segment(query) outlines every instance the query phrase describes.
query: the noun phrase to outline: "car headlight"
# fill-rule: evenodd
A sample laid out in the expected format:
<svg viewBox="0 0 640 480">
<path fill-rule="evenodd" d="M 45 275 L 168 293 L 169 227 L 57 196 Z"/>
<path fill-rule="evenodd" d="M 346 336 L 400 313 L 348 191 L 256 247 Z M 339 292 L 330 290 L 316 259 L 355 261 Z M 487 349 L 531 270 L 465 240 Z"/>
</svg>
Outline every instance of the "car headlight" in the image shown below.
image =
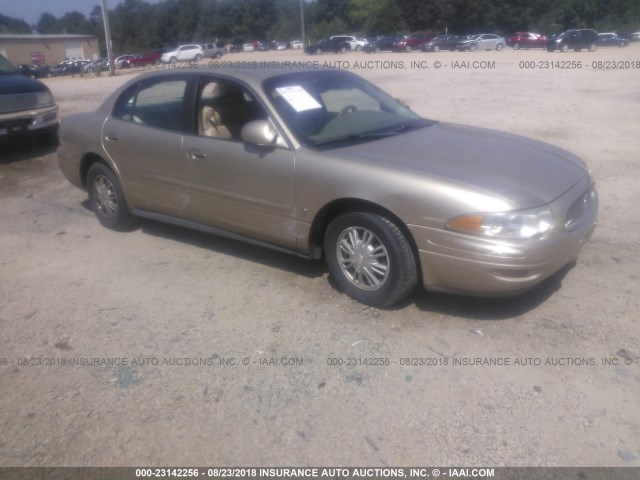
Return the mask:
<svg viewBox="0 0 640 480">
<path fill-rule="evenodd" d="M 448 221 L 446 225 L 448 229 L 464 233 L 479 235 L 492 238 L 511 239 L 526 239 L 541 235 L 549 231 L 553 225 L 553 215 L 551 209 L 547 207 L 542 207 L 537 209 L 507 212 L 489 213 L 477 213 L 459 216 Z"/>
<path fill-rule="evenodd" d="M 40 107 L 46 106 L 50 105 L 54 103 L 54 99 L 53 96 L 50 91 L 46 90 L 48 91 L 43 91 L 37 92 L 37 106 Z"/>
</svg>

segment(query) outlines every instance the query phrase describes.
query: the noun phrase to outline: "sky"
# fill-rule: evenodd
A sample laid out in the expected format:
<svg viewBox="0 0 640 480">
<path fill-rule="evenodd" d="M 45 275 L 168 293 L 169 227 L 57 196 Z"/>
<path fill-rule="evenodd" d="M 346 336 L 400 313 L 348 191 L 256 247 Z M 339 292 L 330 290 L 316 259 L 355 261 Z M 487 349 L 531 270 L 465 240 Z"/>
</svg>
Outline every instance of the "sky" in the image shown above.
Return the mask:
<svg viewBox="0 0 640 480">
<path fill-rule="evenodd" d="M 30 25 L 35 25 L 38 21 L 42 13 L 48 12 L 59 18 L 69 11 L 78 11 L 84 14 L 88 18 L 90 13 L 96 5 L 100 5 L 100 0 L 0 0 L 0 13 L 6 16 L 25 20 Z M 106 0 L 108 10 L 113 9 L 123 0 Z M 157 3 L 162 0 L 145 0 L 151 3 Z"/>
</svg>

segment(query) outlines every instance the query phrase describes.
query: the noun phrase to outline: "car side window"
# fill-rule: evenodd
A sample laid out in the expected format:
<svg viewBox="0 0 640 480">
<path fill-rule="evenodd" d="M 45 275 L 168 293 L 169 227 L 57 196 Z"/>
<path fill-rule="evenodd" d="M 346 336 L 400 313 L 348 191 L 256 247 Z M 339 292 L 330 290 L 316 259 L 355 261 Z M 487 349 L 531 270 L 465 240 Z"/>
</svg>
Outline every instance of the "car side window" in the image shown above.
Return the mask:
<svg viewBox="0 0 640 480">
<path fill-rule="evenodd" d="M 211 79 L 203 79 L 199 84 L 196 108 L 198 131 L 200 136 L 241 141 L 241 132 L 243 126 L 254 120 L 263 120 L 268 118 L 266 111 L 253 96 L 238 85 Z"/>
<path fill-rule="evenodd" d="M 173 131 L 183 131 L 182 123 L 184 107 L 184 97 L 187 85 L 187 78 L 170 77 L 160 79 L 149 79 L 136 84 L 124 91 L 115 104 L 112 116 L 117 118 L 135 123 Z"/>
</svg>

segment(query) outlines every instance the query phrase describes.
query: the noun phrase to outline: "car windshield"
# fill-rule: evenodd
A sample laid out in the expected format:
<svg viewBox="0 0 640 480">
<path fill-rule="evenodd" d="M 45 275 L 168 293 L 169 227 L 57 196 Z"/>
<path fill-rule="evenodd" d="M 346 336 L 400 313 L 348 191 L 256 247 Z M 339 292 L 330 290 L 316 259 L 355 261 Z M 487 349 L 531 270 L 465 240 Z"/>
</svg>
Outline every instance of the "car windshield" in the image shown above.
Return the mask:
<svg viewBox="0 0 640 480">
<path fill-rule="evenodd" d="M 420 117 L 375 86 L 348 72 L 323 70 L 293 73 L 271 78 L 264 83 L 266 93 L 277 111 L 300 142 L 307 146 L 320 149 L 334 148 L 373 140 L 429 126 L 434 123 Z"/>
<path fill-rule="evenodd" d="M 0 74 L 12 74 L 16 73 L 15 67 L 11 63 L 11 62 L 4 57 L 5 56 L 0 55 Z"/>
</svg>

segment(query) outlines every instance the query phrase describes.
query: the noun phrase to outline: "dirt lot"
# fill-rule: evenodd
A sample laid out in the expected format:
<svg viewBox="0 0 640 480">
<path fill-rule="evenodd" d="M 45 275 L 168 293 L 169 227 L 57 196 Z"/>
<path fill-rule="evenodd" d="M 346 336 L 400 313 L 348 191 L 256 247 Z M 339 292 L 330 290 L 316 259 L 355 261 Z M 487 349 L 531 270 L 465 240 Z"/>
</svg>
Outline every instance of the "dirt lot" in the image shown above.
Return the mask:
<svg viewBox="0 0 640 480">
<path fill-rule="evenodd" d="M 598 183 L 601 205 L 599 226 L 574 267 L 526 295 L 506 300 L 484 300 L 420 292 L 396 309 L 380 310 L 357 304 L 330 286 L 324 265 L 149 221 L 127 234 L 103 229 L 88 209 L 86 193 L 70 185 L 58 170 L 54 149 L 34 144 L 0 146 L 0 466 L 252 466 L 415 466 L 419 465 L 516 466 L 640 466 L 640 267 L 640 222 L 634 209 L 640 204 L 640 43 L 627 48 L 563 54 L 540 51 L 327 55 L 311 57 L 285 52 L 237 54 L 223 60 L 308 60 L 349 62 L 349 69 L 368 78 L 430 118 L 499 129 L 533 137 L 570 150 L 587 160 Z M 62 116 L 93 109 L 132 72 L 115 77 L 46 79 L 60 106 Z M 581 70 L 536 63 L 524 69 L 523 61 L 582 61 Z M 615 66 L 635 68 L 597 69 L 592 62 L 629 61 Z M 363 365 L 359 359 L 387 358 L 389 365 Z M 424 358 L 425 366 L 406 366 L 406 358 Z M 360 64 L 364 61 L 403 62 L 392 64 Z"/>
</svg>

